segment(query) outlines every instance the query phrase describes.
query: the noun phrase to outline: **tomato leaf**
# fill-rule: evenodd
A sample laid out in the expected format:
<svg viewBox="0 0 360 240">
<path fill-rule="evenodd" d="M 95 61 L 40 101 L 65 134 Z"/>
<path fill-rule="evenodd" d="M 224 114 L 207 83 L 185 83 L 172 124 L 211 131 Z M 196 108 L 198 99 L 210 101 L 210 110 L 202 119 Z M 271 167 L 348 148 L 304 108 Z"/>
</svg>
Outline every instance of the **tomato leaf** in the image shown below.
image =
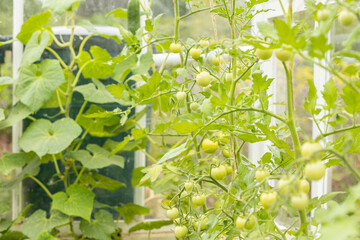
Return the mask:
<svg viewBox="0 0 360 240">
<path fill-rule="evenodd" d="M 175 148 L 170 150 L 165 154 L 164 155 L 156 164 L 161 164 L 161 163 L 166 161 L 170 159 L 178 156 L 184 152 L 187 148 L 187 143 L 185 143 Z"/>
<path fill-rule="evenodd" d="M 173 223 L 173 221 L 169 220 L 161 220 L 157 221 L 153 221 L 143 222 L 138 224 L 134 226 L 129 229 L 129 233 L 137 231 L 142 230 L 150 231 L 154 229 L 159 229 L 163 227 L 164 226 L 172 225 Z"/>
<path fill-rule="evenodd" d="M 115 208 L 119 213 L 124 219 L 125 223 L 130 223 L 135 217 L 135 215 L 145 215 L 150 214 L 150 210 L 149 208 L 138 205 L 131 203 Z"/>
</svg>

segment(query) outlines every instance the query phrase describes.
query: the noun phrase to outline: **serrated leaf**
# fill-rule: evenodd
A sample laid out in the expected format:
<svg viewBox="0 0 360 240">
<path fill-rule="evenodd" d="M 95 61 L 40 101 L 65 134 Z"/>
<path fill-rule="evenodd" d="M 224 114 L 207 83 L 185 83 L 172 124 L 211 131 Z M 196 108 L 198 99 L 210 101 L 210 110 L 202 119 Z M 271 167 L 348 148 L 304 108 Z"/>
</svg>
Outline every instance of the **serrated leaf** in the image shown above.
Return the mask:
<svg viewBox="0 0 360 240">
<path fill-rule="evenodd" d="M 264 76 L 262 76 L 262 73 L 255 73 L 253 74 L 252 75 L 253 85 L 252 85 L 254 93 L 260 93 L 260 92 L 269 88 L 271 84 L 274 79 L 268 79 L 266 75 Z"/>
<path fill-rule="evenodd" d="M 265 165 L 271 162 L 271 160 L 272 154 L 270 152 L 266 152 L 261 158 L 259 162 L 260 163 Z"/>
<path fill-rule="evenodd" d="M 257 142 L 264 141 L 264 139 L 256 136 L 255 134 L 247 133 L 240 133 L 236 135 L 238 138 L 246 142 L 253 143 Z"/>
<path fill-rule="evenodd" d="M 23 166 L 31 161 L 31 158 L 25 153 L 13 153 L 9 154 L 5 153 L 0 159 L 0 172 L 5 175 L 9 174 L 14 169 L 23 167 Z"/>
<path fill-rule="evenodd" d="M 309 54 L 311 57 L 315 57 L 319 59 L 323 59 L 328 51 L 332 49 L 332 45 L 330 44 L 328 44 L 328 40 L 325 34 L 321 34 L 317 36 L 312 36 L 310 39 L 310 47 Z"/>
<path fill-rule="evenodd" d="M 344 101 L 346 105 L 345 109 L 348 113 L 353 114 L 357 112 L 360 112 L 360 103 L 359 105 L 360 99 L 360 95 L 353 90 L 350 86 L 345 86 L 343 89 L 343 94 L 340 95 L 341 97 Z"/>
<path fill-rule="evenodd" d="M 65 12 L 71 10 L 72 7 L 74 3 L 78 4 L 85 0 L 45 0 L 43 4 L 44 9 L 45 8 L 49 8 L 52 11 L 60 15 L 64 14 Z"/>
<path fill-rule="evenodd" d="M 172 225 L 173 223 L 173 221 L 169 220 L 161 220 L 159 221 L 149 221 L 140 223 L 134 226 L 129 229 L 129 233 L 141 230 L 150 231 L 155 229 L 159 229 L 165 226 Z"/>
<path fill-rule="evenodd" d="M 114 136 L 118 134 L 116 133 L 111 132 L 107 129 L 110 127 L 119 124 L 120 120 L 118 117 L 112 114 L 110 116 L 106 114 L 106 111 L 102 108 L 96 105 L 91 105 L 87 111 L 86 112 L 86 113 L 81 115 L 78 122 L 85 130 L 87 130 L 90 135 L 97 137 L 105 137 Z M 95 116 L 91 117 L 86 117 L 94 114 L 98 114 L 102 116 L 96 117 Z"/>
<path fill-rule="evenodd" d="M 33 239 L 37 239 L 38 236 L 41 232 L 46 231 L 50 231 L 54 228 L 61 225 L 68 223 L 70 221 L 69 216 L 66 215 L 58 211 L 52 211 L 51 214 L 50 218 L 46 218 L 46 211 L 42 210 L 37 210 L 37 211 L 33 213 L 30 217 L 26 218 L 23 225 L 22 230 L 26 235 Z"/>
<path fill-rule="evenodd" d="M 33 151 L 40 157 L 44 156 L 46 154 L 55 154 L 59 153 L 67 148 L 72 142 L 76 138 L 81 134 L 82 130 L 80 126 L 73 120 L 69 118 L 64 118 L 52 123 L 48 120 L 44 119 L 40 119 L 35 121 L 28 127 L 19 141 L 19 145 L 24 151 L 28 152 Z"/>
<path fill-rule="evenodd" d="M 53 197 L 52 209 L 56 209 L 67 215 L 72 216 L 78 216 L 90 222 L 91 213 L 93 208 L 93 205 L 95 194 L 88 189 L 84 186 L 80 185 L 72 185 L 67 188 L 67 193 L 61 192 L 57 192 Z"/>
<path fill-rule="evenodd" d="M 85 150 L 79 150 L 75 152 L 71 152 L 71 157 L 81 162 L 83 166 L 89 169 L 98 169 L 106 167 L 112 165 L 116 165 L 122 168 L 124 167 L 124 158 L 121 156 L 116 155 L 110 156 L 109 157 L 110 153 L 106 150 L 95 144 L 88 144 L 86 147 L 87 151 Z"/>
<path fill-rule="evenodd" d="M 323 97 L 325 100 L 329 109 L 335 108 L 335 105 L 337 97 L 337 89 L 335 83 L 333 79 L 328 80 L 324 86 L 324 90 L 322 93 Z"/>
<path fill-rule="evenodd" d="M 149 70 L 154 62 L 152 53 L 153 52 L 149 51 L 144 54 L 141 55 L 140 59 L 140 63 L 138 67 L 132 68 L 132 71 L 134 75 L 139 74 L 139 75 L 148 73 Z"/>
<path fill-rule="evenodd" d="M 187 143 L 185 143 L 175 148 L 171 149 L 165 154 L 164 155 L 156 164 L 161 164 L 161 163 L 166 161 L 170 159 L 178 156 L 184 152 L 187 148 Z"/>
<path fill-rule="evenodd" d="M 38 64 L 34 64 L 29 66 L 25 66 L 21 69 L 15 91 L 15 96 L 20 99 L 20 101 L 34 111 L 39 109 L 50 99 L 54 92 L 65 80 L 62 69 L 58 61 L 54 60 L 47 59 Z"/>
<path fill-rule="evenodd" d="M 145 215 L 150 214 L 150 210 L 149 208 L 138 205 L 131 203 L 116 208 L 116 211 L 118 211 L 121 217 L 122 216 L 124 219 L 125 223 L 129 224 L 134 219 L 136 215 Z"/>
<path fill-rule="evenodd" d="M 305 108 L 310 114 L 315 115 L 316 113 L 316 107 L 317 95 L 317 91 L 313 81 L 312 80 L 308 80 L 309 90 L 308 94 L 308 98 L 306 98 L 305 104 Z"/>
<path fill-rule="evenodd" d="M 260 33 L 265 37 L 270 37 L 275 40 L 279 38 L 278 37 L 275 29 L 273 24 L 272 24 L 268 22 L 258 22 L 257 25 L 258 28 Z"/>
<path fill-rule="evenodd" d="M 48 32 L 46 31 L 40 32 L 42 31 L 35 31 L 26 45 L 23 55 L 21 63 L 23 65 L 28 65 L 36 61 L 39 61 L 43 52 L 44 52 L 46 46 L 48 46 L 51 42 L 50 43 L 51 38 Z"/>
<path fill-rule="evenodd" d="M 32 16 L 22 25 L 20 33 L 17 35 L 17 39 L 21 41 L 23 44 L 27 44 L 29 40 L 33 34 L 35 32 L 42 29 L 43 26 L 49 23 L 51 15 L 52 14 L 48 11 Z"/>
<path fill-rule="evenodd" d="M 116 230 L 117 226 L 114 221 L 112 215 L 112 214 L 107 211 L 103 210 L 100 210 L 93 215 L 95 219 L 90 221 L 90 222 L 83 219 L 81 220 L 80 225 L 80 229 L 85 236 L 90 238 L 94 238 L 98 240 L 110 240 L 111 238 L 111 234 Z"/>
</svg>

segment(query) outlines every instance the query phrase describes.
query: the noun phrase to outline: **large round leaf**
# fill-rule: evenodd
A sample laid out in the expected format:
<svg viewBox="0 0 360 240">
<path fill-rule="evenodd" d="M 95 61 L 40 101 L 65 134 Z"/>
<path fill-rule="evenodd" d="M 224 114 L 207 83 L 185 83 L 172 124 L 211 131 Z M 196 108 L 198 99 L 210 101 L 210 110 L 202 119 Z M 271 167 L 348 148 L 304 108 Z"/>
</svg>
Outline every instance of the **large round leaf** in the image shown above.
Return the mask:
<svg viewBox="0 0 360 240">
<path fill-rule="evenodd" d="M 82 128 L 73 120 L 69 118 L 65 118 L 52 123 L 48 120 L 40 119 L 32 123 L 27 129 L 24 133 L 19 142 L 20 147 L 27 152 L 34 151 L 40 158 L 46 154 L 55 154 L 60 152 L 67 148 L 75 138 L 79 136 L 82 132 Z"/>
<path fill-rule="evenodd" d="M 27 66 L 23 67 L 20 72 L 18 81 L 15 92 L 16 97 L 20 99 L 21 102 L 28 106 L 31 110 L 35 111 L 42 107 L 50 98 L 54 92 L 65 80 L 61 66 L 57 60 L 50 60 L 48 59 L 43 61 L 39 64 L 34 64 Z"/>
</svg>

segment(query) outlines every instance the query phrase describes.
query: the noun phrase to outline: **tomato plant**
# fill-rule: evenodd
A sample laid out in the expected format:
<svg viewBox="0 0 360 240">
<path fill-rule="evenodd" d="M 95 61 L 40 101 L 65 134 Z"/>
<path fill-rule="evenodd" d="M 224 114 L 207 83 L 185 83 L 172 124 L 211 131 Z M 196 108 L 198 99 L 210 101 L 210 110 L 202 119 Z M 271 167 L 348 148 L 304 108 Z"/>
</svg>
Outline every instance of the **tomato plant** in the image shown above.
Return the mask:
<svg viewBox="0 0 360 240">
<path fill-rule="evenodd" d="M 8 154 L 1 158 L 0 170 L 7 173 L 17 167 L 25 167 L 13 185 L 25 178 L 31 178 L 48 195 L 52 210 L 50 220 L 41 209 L 28 217 L 19 216 L 24 222 L 23 232 L 34 240 L 43 232 L 50 235 L 52 229 L 67 224 L 74 238 L 108 239 L 117 230 L 108 208 L 118 212 L 127 224 L 138 214 L 148 214 L 149 209 L 132 204 L 111 206 L 94 201 L 96 188 L 114 191 L 125 185 L 101 174 L 98 169 L 113 165 L 123 167 L 125 159 L 117 154 L 132 151 L 142 151 L 149 162 L 148 166 L 135 169 L 131 183 L 135 187 L 146 186 L 163 195 L 162 204 L 169 219 L 164 221 L 140 223 L 131 228 L 130 232 L 145 229 L 149 230 L 171 224 L 176 238 L 193 239 L 356 239 L 360 238 L 359 186 L 360 174 L 353 161 L 360 148 L 358 115 L 360 111 L 359 52 L 355 45 L 360 33 L 355 23 L 360 19 L 358 1 L 340 0 L 325 5 L 314 0 L 306 0 L 303 22 L 293 15 L 293 1 L 289 0 L 288 8 L 279 1 L 283 17 L 275 17 L 272 21 L 251 23 L 255 18 L 272 10 L 260 8 L 265 1 L 247 0 L 180 1 L 187 6 L 188 13 L 181 13 L 178 0 L 174 0 L 173 34 L 158 33 L 161 16 L 153 17 L 151 6 L 145 6 L 137 0 L 130 0 L 127 11 L 120 9 L 111 13 L 116 17 L 128 18 L 128 27 L 118 26 L 124 47 L 115 57 L 97 45 L 86 50 L 85 43 L 94 35 L 99 34 L 93 26 L 89 28 L 91 35 L 81 39 L 78 50 L 74 48 L 74 31 L 67 42 L 57 38 L 47 24 L 51 15 L 62 14 L 67 15 L 65 25 L 74 30 L 77 22 L 75 13 L 80 1 L 67 1 L 58 6 L 46 0 L 44 5 L 50 10 L 28 20 L 18 39 L 26 45 L 18 81 L 1 78 L 1 86 L 15 84 L 15 95 L 20 101 L 14 106 L 13 112 L 0 122 L 1 129 L 27 118 L 32 121 L 20 140 L 21 153 Z M 310 186 L 323 179 L 327 170 L 333 166 L 342 167 L 352 173 L 355 184 L 342 193 L 342 201 L 332 201 L 341 193 L 331 192 L 321 197 L 309 196 Z M 208 14 L 213 24 L 214 35 L 183 39 L 181 24 L 199 13 Z M 294 74 L 299 58 L 325 72 L 329 79 L 324 86 L 319 86 L 317 79 L 305 79 Z M 65 188 L 55 193 L 37 177 L 39 165 L 51 162 L 56 172 L 47 182 L 60 182 Z M 350 32 L 349 37 L 338 45 L 328 43 L 330 32 L 336 20 Z M 103 145 L 85 144 L 86 136 L 113 137 L 120 134 L 126 136 L 122 141 L 106 140 Z M 32 114 L 49 105 L 57 107 L 57 119 L 36 118 Z M 316 128 L 317 135 L 310 136 L 299 122 L 297 109 L 306 112 L 305 120 Z M 152 122 L 147 127 L 137 123 L 148 110 L 131 114 L 142 106 L 151 106 Z M 264 154 L 257 159 L 250 159 L 251 144 L 261 142 L 266 146 Z M 283 76 L 286 89 L 283 100 L 277 99 L 272 86 Z M 86 100 L 73 116 L 71 110 L 71 99 L 75 92 Z M 69 59 L 63 59 L 51 47 L 51 42 L 69 51 Z M 225 36 L 219 36 L 217 18 L 229 25 Z M 269 74 L 266 65 L 276 60 L 279 65 L 278 74 Z M 165 54 L 164 62 L 155 64 L 153 54 Z M 73 222 L 81 218 L 79 227 L 83 236 L 77 236 Z M 121 105 L 110 110 L 100 107 L 107 102 Z M 173 55 L 180 61 L 171 67 L 166 63 Z M 40 219 L 47 223 L 35 230 L 30 228 Z M 53 55 L 51 59 L 41 59 L 44 49 Z M 298 82 L 308 86 L 305 92 L 295 88 Z M 340 228 L 344 228 L 344 237 L 331 233 Z M 297 98 L 304 99 L 304 106 L 294 106 Z M 103 84 L 109 76 L 115 81 L 110 85 Z M 140 25 L 140 14 L 146 18 L 145 26 Z M 81 75 L 90 81 L 79 85 Z M 280 111 L 276 111 L 277 106 L 285 107 Z M 329 210 L 322 208 L 326 202 Z M 285 216 L 287 221 L 277 221 Z"/>
</svg>

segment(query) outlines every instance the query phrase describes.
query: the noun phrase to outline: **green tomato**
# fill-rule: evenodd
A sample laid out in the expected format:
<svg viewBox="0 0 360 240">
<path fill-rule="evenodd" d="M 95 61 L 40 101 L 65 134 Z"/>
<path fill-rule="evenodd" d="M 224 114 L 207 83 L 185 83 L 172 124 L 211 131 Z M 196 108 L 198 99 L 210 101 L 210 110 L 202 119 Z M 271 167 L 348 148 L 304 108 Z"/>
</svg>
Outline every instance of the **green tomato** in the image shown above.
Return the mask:
<svg viewBox="0 0 360 240">
<path fill-rule="evenodd" d="M 222 58 L 224 57 L 218 56 L 214 56 L 212 59 L 212 64 L 216 66 L 220 66 L 219 65 L 224 63 L 226 61 Z"/>
<path fill-rule="evenodd" d="M 317 13 L 317 17 L 319 21 L 325 21 L 329 19 L 331 14 L 329 9 L 323 8 L 325 9 L 320 9 Z"/>
<path fill-rule="evenodd" d="M 190 53 L 190 55 L 193 59 L 197 59 L 200 58 L 201 52 L 201 50 L 197 48 L 192 48 L 189 53 Z"/>
<path fill-rule="evenodd" d="M 230 156 L 230 154 L 228 150 L 226 149 L 224 149 L 223 152 L 224 157 L 229 158 Z"/>
<path fill-rule="evenodd" d="M 211 177 L 217 180 L 221 180 L 225 178 L 226 174 L 227 174 L 226 167 L 225 167 L 221 165 L 219 167 L 213 168 L 211 170 Z"/>
<path fill-rule="evenodd" d="M 181 44 L 179 43 L 171 43 L 170 46 L 170 51 L 174 53 L 180 53 L 181 51 Z"/>
<path fill-rule="evenodd" d="M 224 165 L 226 169 L 226 173 L 227 175 L 231 175 L 233 171 L 232 167 L 228 164 L 226 164 Z"/>
<path fill-rule="evenodd" d="M 198 103 L 194 102 L 190 104 L 190 109 L 195 112 L 196 111 L 200 108 L 198 107 L 200 107 Z"/>
<path fill-rule="evenodd" d="M 309 157 L 314 154 L 313 153 L 322 149 L 322 145 L 317 142 L 305 142 L 301 147 L 301 152 L 302 156 L 307 157 Z"/>
<path fill-rule="evenodd" d="M 180 239 L 185 237 L 186 236 L 188 232 L 188 228 L 187 227 L 183 225 L 178 225 L 180 226 L 176 226 L 174 231 L 175 233 L 175 235 L 177 238 L 181 238 Z"/>
<path fill-rule="evenodd" d="M 200 230 L 204 230 L 207 229 L 207 225 L 206 225 L 208 221 L 208 218 L 205 216 L 201 216 L 199 221 L 195 221 L 194 224 L 195 228 L 197 229 L 199 226 L 201 221 L 201 225 Z"/>
<path fill-rule="evenodd" d="M 179 217 L 179 212 L 177 208 L 173 208 L 166 211 L 168 212 L 166 213 L 169 218 L 173 220 Z"/>
<path fill-rule="evenodd" d="M 224 133 L 220 131 L 217 133 L 218 138 L 220 141 L 221 142 L 225 144 L 230 142 L 229 136 Z"/>
<path fill-rule="evenodd" d="M 325 174 L 326 168 L 324 164 L 320 161 L 314 161 L 316 162 L 311 162 L 307 163 L 304 169 L 304 173 L 306 177 L 307 178 L 312 181 L 316 181 L 321 179 Z"/>
<path fill-rule="evenodd" d="M 203 194 L 197 194 L 193 196 L 192 199 L 192 204 L 196 206 L 201 206 L 205 204 L 206 202 L 206 196 Z"/>
<path fill-rule="evenodd" d="M 245 229 L 249 230 L 253 228 L 255 226 L 256 220 L 254 216 L 255 215 L 251 215 L 251 216 L 247 218 L 243 217 L 238 217 L 235 224 L 237 229 L 241 230 L 245 228 Z"/>
<path fill-rule="evenodd" d="M 281 194 L 285 194 L 289 192 L 290 190 L 290 184 L 292 177 L 285 177 L 281 178 L 278 182 L 278 188 Z"/>
<path fill-rule="evenodd" d="M 181 102 L 185 100 L 186 98 L 186 92 L 177 92 L 176 96 L 178 101 Z"/>
<path fill-rule="evenodd" d="M 186 191 L 191 192 L 194 186 L 194 182 L 192 181 L 188 181 L 184 183 L 184 188 L 185 186 Z"/>
<path fill-rule="evenodd" d="M 264 169 L 260 169 L 258 170 L 257 170 L 255 174 L 255 178 L 257 182 L 261 182 L 266 178 L 270 176 L 270 172 L 268 170 Z"/>
<path fill-rule="evenodd" d="M 207 72 L 206 71 L 199 73 L 196 77 L 196 81 L 198 85 L 202 87 L 206 87 L 210 84 L 211 80 L 211 75 Z"/>
<path fill-rule="evenodd" d="M 211 141 L 211 140 L 207 138 L 203 140 L 202 145 L 202 150 L 203 148 L 204 152 L 209 153 L 214 153 L 218 148 L 218 142 L 216 141 Z"/>
<path fill-rule="evenodd" d="M 306 208 L 308 204 L 309 200 L 308 195 L 302 192 L 298 195 L 292 196 L 291 198 L 291 202 L 292 206 L 298 210 L 302 210 Z"/>
<path fill-rule="evenodd" d="M 273 53 L 273 50 L 271 49 L 257 49 L 256 51 L 256 55 L 259 59 L 263 60 L 267 60 L 271 58 Z"/>
<path fill-rule="evenodd" d="M 292 52 L 287 50 L 279 49 L 275 51 L 275 54 L 276 58 L 283 62 L 285 62 L 291 59 L 292 55 Z"/>
<path fill-rule="evenodd" d="M 355 14 L 347 10 L 342 10 L 339 15 L 338 19 L 341 25 L 345 26 L 349 26 L 354 22 L 356 18 Z"/>
<path fill-rule="evenodd" d="M 266 209 L 270 208 L 275 202 L 277 198 L 277 193 L 275 192 L 269 192 L 267 193 L 262 193 L 260 197 L 260 201 L 263 207 Z"/>
<path fill-rule="evenodd" d="M 188 196 L 190 194 L 188 192 L 184 190 L 181 194 L 180 197 L 181 198 L 183 199 L 184 198 Z"/>
<path fill-rule="evenodd" d="M 300 191 L 306 193 L 306 194 L 308 193 L 310 189 L 310 185 L 308 181 L 304 179 L 300 179 L 298 182 L 298 187 Z"/>
<path fill-rule="evenodd" d="M 231 73 L 226 73 L 225 78 L 225 79 L 227 82 L 231 82 L 233 79 L 233 74 Z"/>
<path fill-rule="evenodd" d="M 199 44 L 203 47 L 205 48 L 209 46 L 209 41 L 205 40 L 203 40 L 203 39 L 199 41 Z"/>
</svg>

